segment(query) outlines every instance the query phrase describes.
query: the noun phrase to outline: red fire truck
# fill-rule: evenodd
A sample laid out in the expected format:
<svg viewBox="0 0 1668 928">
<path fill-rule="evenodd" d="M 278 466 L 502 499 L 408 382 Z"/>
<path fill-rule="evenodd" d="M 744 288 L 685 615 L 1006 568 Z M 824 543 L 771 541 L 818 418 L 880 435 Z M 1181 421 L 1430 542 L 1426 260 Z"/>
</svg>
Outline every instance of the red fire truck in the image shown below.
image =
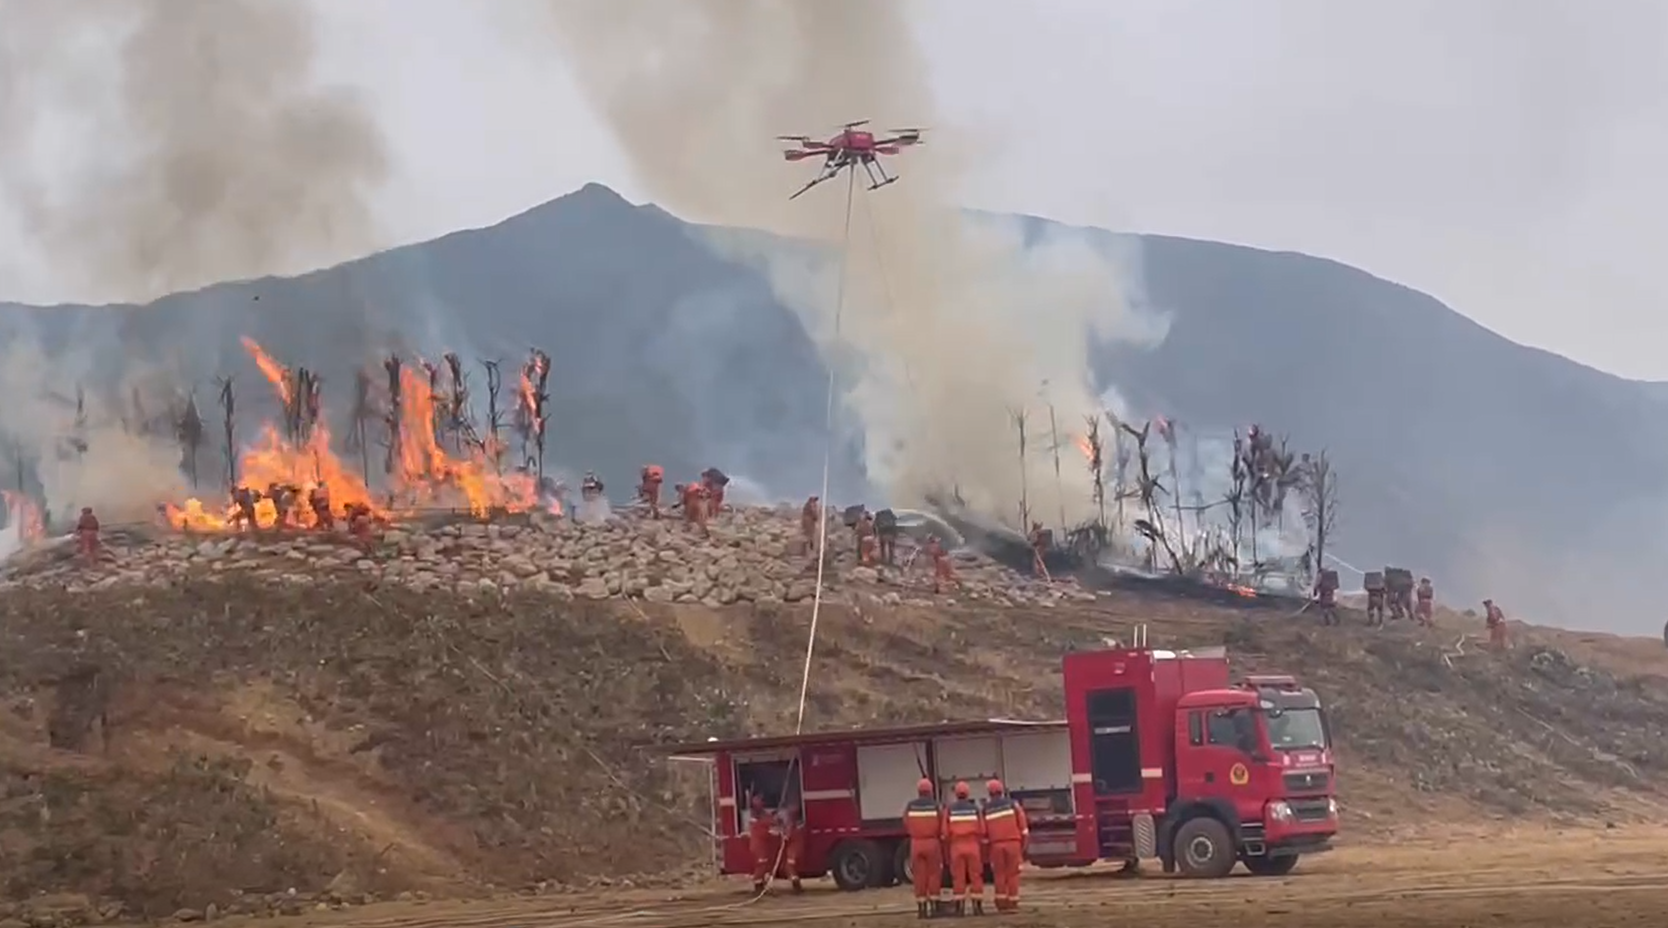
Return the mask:
<svg viewBox="0 0 1668 928">
<path fill-rule="evenodd" d="M 1317 696 L 1290 677 L 1253 676 L 1231 684 L 1226 651 L 1175 652 L 1142 647 L 1073 652 L 1062 660 L 1067 719 L 1060 721 L 985 720 L 695 743 L 671 748 L 672 756 L 712 763 L 715 848 L 721 873 L 750 873 L 747 827 L 751 797 L 760 794 L 770 809 L 791 808 L 807 830 L 800 869 L 806 879 L 830 875 L 843 890 L 879 887 L 911 879 L 902 814 L 922 778 L 932 779 L 944 796 L 958 780 L 982 793 L 986 779 L 1000 778 L 1032 822 L 1028 861 L 1040 867 L 1082 867 L 1103 859 L 1128 863 L 1157 858 L 1166 872 L 1209 878 L 1226 876 L 1240 861 L 1255 875 L 1290 873 L 1301 855 L 1327 849 L 1338 828 L 1333 755 L 1325 717 Z"/>
</svg>

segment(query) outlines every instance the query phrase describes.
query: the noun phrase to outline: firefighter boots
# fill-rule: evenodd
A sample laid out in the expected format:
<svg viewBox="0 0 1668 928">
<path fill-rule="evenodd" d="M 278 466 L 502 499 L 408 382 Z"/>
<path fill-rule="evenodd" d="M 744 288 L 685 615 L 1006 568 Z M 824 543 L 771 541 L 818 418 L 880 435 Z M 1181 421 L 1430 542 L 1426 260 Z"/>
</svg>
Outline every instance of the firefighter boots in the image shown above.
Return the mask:
<svg viewBox="0 0 1668 928">
<path fill-rule="evenodd" d="M 797 876 L 791 880 L 791 891 L 795 894 L 802 894 L 804 890 L 801 881 Z"/>
<path fill-rule="evenodd" d="M 918 919 L 925 919 L 930 917 L 930 902 L 917 900 L 917 915 Z"/>
<path fill-rule="evenodd" d="M 972 905 L 973 915 L 977 916 L 981 916 L 984 914 L 983 903 L 982 899 L 977 898 L 972 900 Z"/>
</svg>

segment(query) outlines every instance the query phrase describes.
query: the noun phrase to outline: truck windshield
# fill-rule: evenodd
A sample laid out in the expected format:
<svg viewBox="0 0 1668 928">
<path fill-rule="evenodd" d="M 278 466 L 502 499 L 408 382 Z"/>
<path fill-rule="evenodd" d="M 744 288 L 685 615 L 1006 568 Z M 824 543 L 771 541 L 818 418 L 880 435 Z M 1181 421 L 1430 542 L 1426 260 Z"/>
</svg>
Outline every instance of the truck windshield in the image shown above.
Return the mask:
<svg viewBox="0 0 1668 928">
<path fill-rule="evenodd" d="M 1266 720 L 1271 747 L 1279 750 L 1308 749 L 1322 749 L 1328 747 L 1328 735 L 1319 709 L 1315 708 L 1262 710 Z"/>
</svg>

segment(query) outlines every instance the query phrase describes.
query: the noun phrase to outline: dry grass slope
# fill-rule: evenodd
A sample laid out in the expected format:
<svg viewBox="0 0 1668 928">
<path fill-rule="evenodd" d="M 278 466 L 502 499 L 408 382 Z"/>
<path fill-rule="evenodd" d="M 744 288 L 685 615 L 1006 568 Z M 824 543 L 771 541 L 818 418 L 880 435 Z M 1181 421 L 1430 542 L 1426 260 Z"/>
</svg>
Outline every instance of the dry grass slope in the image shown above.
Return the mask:
<svg viewBox="0 0 1668 928">
<path fill-rule="evenodd" d="M 678 868 L 703 854 L 701 778 L 654 759 L 648 744 L 787 727 L 793 720 L 809 610 L 781 603 L 733 607 L 561 601 L 536 593 L 421 591 L 352 581 L 275 587 L 248 576 L 193 579 L 168 589 L 114 587 L 72 594 L 20 587 L 0 599 L 0 878 L 14 900 L 43 892 L 83 894 L 91 907 L 163 916 L 183 907 L 283 911 L 331 900 L 358 901 L 418 890 L 454 894 Z M 1346 767 L 1343 796 L 1359 831 L 1464 815 L 1653 816 L 1668 755 L 1662 747 L 1668 696 L 1668 657 L 1617 644 L 1572 643 L 1546 632 L 1508 656 L 1445 657 L 1455 635 L 1320 629 L 1305 619 L 1125 596 L 1038 609 L 840 605 L 824 610 L 807 719 L 810 726 L 1059 712 L 1058 655 L 1150 623 L 1155 644 L 1229 644 L 1239 668 L 1298 671 L 1330 701 Z M 1616 654 L 1627 654 L 1626 673 L 1604 669 Z"/>
</svg>

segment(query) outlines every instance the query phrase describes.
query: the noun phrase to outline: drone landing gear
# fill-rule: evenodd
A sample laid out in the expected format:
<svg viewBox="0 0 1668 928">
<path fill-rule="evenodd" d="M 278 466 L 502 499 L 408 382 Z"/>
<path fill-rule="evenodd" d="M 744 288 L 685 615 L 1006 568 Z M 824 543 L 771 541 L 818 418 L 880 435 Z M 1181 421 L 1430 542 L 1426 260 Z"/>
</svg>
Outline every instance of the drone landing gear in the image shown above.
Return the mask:
<svg viewBox="0 0 1668 928">
<path fill-rule="evenodd" d="M 899 178 L 895 176 L 888 176 L 884 169 L 871 160 L 864 162 L 863 166 L 870 182 L 869 190 L 873 191 L 896 182 Z"/>
</svg>

